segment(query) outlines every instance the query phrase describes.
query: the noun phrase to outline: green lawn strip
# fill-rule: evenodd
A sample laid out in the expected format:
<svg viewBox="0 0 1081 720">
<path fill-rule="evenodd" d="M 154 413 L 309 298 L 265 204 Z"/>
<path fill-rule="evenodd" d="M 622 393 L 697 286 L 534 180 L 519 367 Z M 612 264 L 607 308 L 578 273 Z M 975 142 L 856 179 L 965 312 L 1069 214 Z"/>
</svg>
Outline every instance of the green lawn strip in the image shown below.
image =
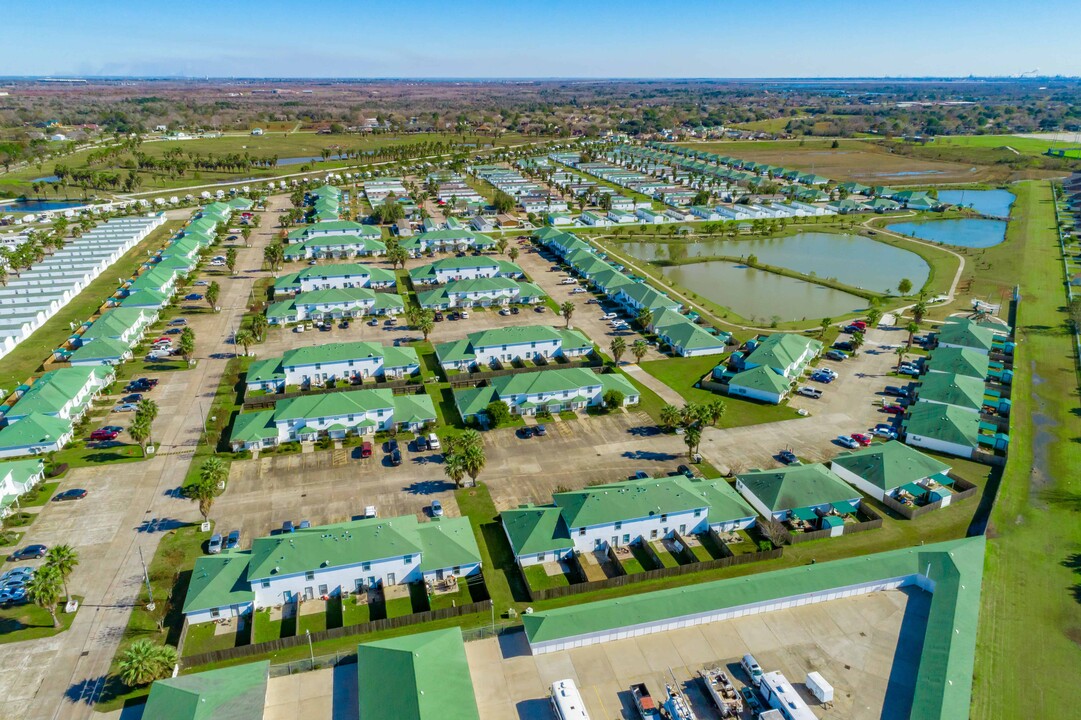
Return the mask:
<svg viewBox="0 0 1081 720">
<path fill-rule="evenodd" d="M 369 622 L 371 618 L 370 611 L 370 606 L 366 603 L 356 603 L 356 596 L 350 596 L 342 601 L 342 608 L 343 626 L 351 626 Z"/>
<path fill-rule="evenodd" d="M 19 506 L 23 508 L 36 507 L 41 507 L 50 501 L 58 486 L 60 481 L 54 481 L 40 484 L 28 493 L 19 498 Z"/>
<path fill-rule="evenodd" d="M 28 604 L 4 608 L 0 608 L 0 644 L 4 644 L 51 637 L 69 629 L 77 613 L 64 613 L 64 599 L 57 608 L 57 617 L 61 624 L 61 628 L 54 628 L 52 619 L 46 610 L 33 604 Z M 75 598 L 81 602 L 82 598 L 76 594 Z"/>
<path fill-rule="evenodd" d="M 413 613 L 413 605 L 410 597 L 394 598 L 386 602 L 386 617 L 391 618 L 402 617 Z"/>
<path fill-rule="evenodd" d="M 434 593 L 428 596 L 429 605 L 432 610 L 454 607 L 459 607 L 473 602 L 467 585 L 464 581 L 460 583 L 459 591 L 452 593 Z"/>
<path fill-rule="evenodd" d="M 237 645 L 237 633 L 214 634 L 218 625 L 213 622 L 197 623 L 190 626 L 186 635 L 184 649 L 186 655 L 196 655 L 204 653 L 232 648 Z"/>
<path fill-rule="evenodd" d="M 300 615 L 298 622 L 298 635 L 302 635 L 306 632 L 317 632 L 326 630 L 328 625 L 328 614 L 325 610 L 320 612 L 308 613 Z"/>
<path fill-rule="evenodd" d="M 222 444 L 228 440 L 234 417 L 242 410 L 244 388 L 243 377 L 255 357 L 233 357 L 228 362 L 207 412 L 206 425 L 206 433 L 200 436 L 200 442 L 196 447 L 184 481 L 184 487 L 188 487 L 198 479 L 203 462 L 208 458 L 216 454 L 226 464 L 226 474 L 234 455 Z"/>
<path fill-rule="evenodd" d="M 525 566 L 524 571 L 525 575 L 531 588 L 538 590 L 546 589 L 556 587 L 566 586 L 570 584 L 569 579 L 566 573 L 562 572 L 552 575 L 548 574 L 544 566 L 540 564 Z"/>
<path fill-rule="evenodd" d="M 281 638 L 282 624 L 281 620 L 271 620 L 269 611 L 259 611 L 254 614 L 254 618 L 253 643 L 255 644 L 273 641 Z"/>
<path fill-rule="evenodd" d="M 1014 218 L 1007 232 L 1007 244 L 1012 245 L 1015 270 L 1019 270 L 1022 298 L 1019 309 L 1015 366 L 1023 369 L 1014 377 L 1011 443 L 998 500 L 992 515 L 983 586 L 971 716 L 977 718 L 1070 716 L 1076 713 L 1078 659 L 1081 640 L 1081 576 L 1078 555 L 1081 545 L 1077 468 L 1081 466 L 1081 418 L 1076 411 L 1078 392 L 1075 358 L 1066 323 L 1063 271 L 1047 182 L 1018 184 Z M 1047 419 L 1038 431 L 1032 419 L 1037 413 Z"/>
<path fill-rule="evenodd" d="M 642 542 L 629 545 L 633 558 L 624 560 L 627 556 L 621 556 L 620 560 L 629 574 L 646 570 L 658 569 L 656 562 Z M 635 566 L 632 570 L 631 566 Z"/>
<path fill-rule="evenodd" d="M 53 350 L 62 346 L 72 333 L 69 323 L 81 323 L 91 318 L 105 300 L 117 290 L 117 278 L 130 277 L 146 259 L 148 252 L 159 249 L 166 239 L 183 224 L 179 221 L 169 221 L 154 231 L 145 239 L 129 251 L 94 280 L 42 326 L 4 356 L 0 376 L 0 387 L 13 388 L 39 372 L 43 362 Z"/>
<path fill-rule="evenodd" d="M 454 494 L 461 515 L 468 516 L 480 548 L 484 575 L 489 594 L 498 612 L 505 612 L 506 608 L 517 606 L 516 601 L 524 602 L 528 597 L 522 577 L 498 517 L 498 513 L 487 487 L 481 482 L 475 487 L 458 489 Z"/>
</svg>

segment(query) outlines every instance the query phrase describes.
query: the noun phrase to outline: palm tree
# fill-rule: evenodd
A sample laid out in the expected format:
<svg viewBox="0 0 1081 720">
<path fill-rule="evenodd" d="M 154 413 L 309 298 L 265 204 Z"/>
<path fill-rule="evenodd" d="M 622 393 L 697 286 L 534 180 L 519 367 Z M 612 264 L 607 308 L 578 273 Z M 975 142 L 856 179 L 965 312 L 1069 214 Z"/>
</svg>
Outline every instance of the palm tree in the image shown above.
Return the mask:
<svg viewBox="0 0 1081 720">
<path fill-rule="evenodd" d="M 129 436 L 133 440 L 140 446 L 143 456 L 145 457 L 147 444 L 151 436 L 151 423 L 145 416 L 141 417 L 137 414 L 129 427 L 128 432 Z"/>
<path fill-rule="evenodd" d="M 263 340 L 268 323 L 266 316 L 260 313 L 252 315 L 251 331 L 256 341 L 260 342 Z"/>
<path fill-rule="evenodd" d="M 707 403 L 704 407 L 704 414 L 706 419 L 710 425 L 714 426 L 718 425 L 720 421 L 727 412 L 727 404 L 722 400 L 718 399 Z"/>
<path fill-rule="evenodd" d="M 907 348 L 910 350 L 914 340 L 914 335 L 919 331 L 920 327 L 917 322 L 911 322 L 905 327 L 908 333 Z"/>
<path fill-rule="evenodd" d="M 26 595 L 34 603 L 48 612 L 52 619 L 54 628 L 60 628 L 61 624 L 56 616 L 56 609 L 63 589 L 61 573 L 57 568 L 46 564 L 38 568 L 35 573 L 26 584 Z"/>
<path fill-rule="evenodd" d="M 701 441 L 702 429 L 698 424 L 691 424 L 685 428 L 683 439 L 688 448 L 688 459 L 693 460 Z"/>
<path fill-rule="evenodd" d="M 235 331 L 234 338 L 234 344 L 243 347 L 245 356 L 247 356 L 249 346 L 254 341 L 254 337 L 250 330 L 243 329 Z"/>
<path fill-rule="evenodd" d="M 198 480 L 189 487 L 187 493 L 189 498 L 198 503 L 200 513 L 206 523 L 218 492 L 218 485 L 227 477 L 227 470 L 223 461 L 217 457 L 209 457 L 201 466 Z"/>
<path fill-rule="evenodd" d="M 480 472 L 482 471 L 486 463 L 486 457 L 482 444 L 474 444 L 466 447 L 462 452 L 462 461 L 466 472 L 471 478 L 474 485 Z"/>
<path fill-rule="evenodd" d="M 641 360 L 648 351 L 648 345 L 644 339 L 638 338 L 631 344 L 631 353 L 635 356 L 636 362 L 640 364 Z"/>
<path fill-rule="evenodd" d="M 877 326 L 882 317 L 882 311 L 876 307 L 871 307 L 866 314 L 868 326 L 873 328 Z"/>
<path fill-rule="evenodd" d="M 921 293 L 917 298 L 917 302 L 913 305 L 912 310 L 914 321 L 917 323 L 921 323 L 926 315 L 928 307 L 926 297 L 924 293 Z"/>
<path fill-rule="evenodd" d="M 568 300 L 562 303 L 560 307 L 560 313 L 565 320 L 566 327 L 569 327 L 570 321 L 575 309 L 574 303 Z"/>
<path fill-rule="evenodd" d="M 226 265 L 230 275 L 235 275 L 237 260 L 237 250 L 233 247 L 227 248 L 226 257 Z"/>
<path fill-rule="evenodd" d="M 618 364 L 622 355 L 627 348 L 625 339 L 621 336 L 615 336 L 610 344 L 610 349 L 615 363 Z"/>
<path fill-rule="evenodd" d="M 220 296 L 220 285 L 215 281 L 211 281 L 205 292 L 205 298 L 211 309 L 216 309 L 217 303 Z"/>
<path fill-rule="evenodd" d="M 464 460 L 460 454 L 447 452 L 444 456 L 444 473 L 450 480 L 454 482 L 456 487 L 461 487 L 464 478 L 466 474 L 466 468 Z"/>
<path fill-rule="evenodd" d="M 640 327 L 644 330 L 648 328 L 652 324 L 653 314 L 651 310 L 647 307 L 643 307 L 639 312 L 636 319 Z"/>
<path fill-rule="evenodd" d="M 673 428 L 680 423 L 682 417 L 679 408 L 670 404 L 666 404 L 661 409 L 659 415 L 660 422 L 664 428 L 669 429 Z"/>
<path fill-rule="evenodd" d="M 864 343 L 865 338 L 862 332 L 856 332 L 851 335 L 850 342 L 852 346 L 854 356 L 858 354 L 859 349 Z"/>
<path fill-rule="evenodd" d="M 434 312 L 429 309 L 425 309 L 420 315 L 415 323 L 418 330 L 422 332 L 424 341 L 426 341 L 434 328 Z"/>
<path fill-rule="evenodd" d="M 496 248 L 499 254 L 501 255 L 505 254 L 508 248 L 509 242 L 505 236 L 501 236 L 496 242 Z"/>
<path fill-rule="evenodd" d="M 519 256 L 519 249 L 516 247 L 511 247 L 508 252 L 508 256 L 511 262 L 515 262 Z"/>
<path fill-rule="evenodd" d="M 900 368 L 904 361 L 905 356 L 907 349 L 903 346 L 898 346 L 896 353 L 898 357 L 898 361 L 896 369 L 899 373 Z"/>
<path fill-rule="evenodd" d="M 169 645 L 158 645 L 147 639 L 138 639 L 128 646 L 118 664 L 120 678 L 128 687 L 139 687 L 171 675 L 177 660 L 176 650 Z"/>
<path fill-rule="evenodd" d="M 62 544 L 53 547 L 48 550 L 45 557 L 45 565 L 55 568 L 60 576 L 64 592 L 70 603 L 71 595 L 67 585 L 68 578 L 79 563 L 78 553 L 71 545 Z"/>
<path fill-rule="evenodd" d="M 832 324 L 832 318 L 826 317 L 821 320 L 819 337 L 823 337 L 825 335 L 829 328 Z"/>
</svg>

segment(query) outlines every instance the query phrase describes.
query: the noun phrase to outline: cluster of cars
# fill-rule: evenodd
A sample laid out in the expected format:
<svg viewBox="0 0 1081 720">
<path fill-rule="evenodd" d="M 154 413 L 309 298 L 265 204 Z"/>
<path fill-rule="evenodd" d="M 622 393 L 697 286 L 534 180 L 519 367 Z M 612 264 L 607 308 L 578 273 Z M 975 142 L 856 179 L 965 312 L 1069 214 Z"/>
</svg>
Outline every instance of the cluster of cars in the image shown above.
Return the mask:
<svg viewBox="0 0 1081 720">
<path fill-rule="evenodd" d="M 850 435 L 841 435 L 836 438 L 836 442 L 844 447 L 851 449 L 856 449 L 868 446 L 873 442 L 873 436 L 866 433 L 853 433 Z"/>
<path fill-rule="evenodd" d="M 415 449 L 419 452 L 428 451 L 437 451 L 441 450 L 440 440 L 435 433 L 431 433 L 426 436 L 418 436 L 414 442 Z M 389 464 L 396 467 L 402 464 L 402 458 L 401 449 L 398 441 L 392 438 L 385 443 L 385 451 Z M 373 447 L 370 441 L 364 441 L 360 447 L 360 458 L 370 458 L 373 453 Z"/>
<path fill-rule="evenodd" d="M 902 361 L 898 368 L 898 373 L 904 375 L 914 377 L 918 377 L 921 373 L 920 361 L 916 360 L 914 361 Z"/>
<path fill-rule="evenodd" d="M 514 306 L 507 308 L 502 308 L 499 312 L 499 314 L 505 316 L 512 315 L 516 315 L 520 313 L 520 309 L 516 306 Z"/>
<path fill-rule="evenodd" d="M 524 426 L 517 429 L 516 434 L 520 439 L 528 439 L 537 436 L 546 436 L 547 432 L 544 424 L 539 424 L 535 426 Z"/>
<path fill-rule="evenodd" d="M 213 534 L 208 542 L 207 550 L 209 554 L 218 554 L 224 550 L 227 551 L 235 549 L 239 547 L 240 539 L 240 530 L 232 530 L 224 537 L 219 533 Z"/>
<path fill-rule="evenodd" d="M 815 368 L 815 371 L 811 374 L 810 379 L 827 385 L 837 379 L 838 373 L 830 368 L 826 367 Z"/>
<path fill-rule="evenodd" d="M 34 569 L 22 567 L 7 571 L 0 575 L 0 605 L 5 607 L 24 604 L 28 602 L 26 595 L 26 585 L 35 573 Z"/>
</svg>

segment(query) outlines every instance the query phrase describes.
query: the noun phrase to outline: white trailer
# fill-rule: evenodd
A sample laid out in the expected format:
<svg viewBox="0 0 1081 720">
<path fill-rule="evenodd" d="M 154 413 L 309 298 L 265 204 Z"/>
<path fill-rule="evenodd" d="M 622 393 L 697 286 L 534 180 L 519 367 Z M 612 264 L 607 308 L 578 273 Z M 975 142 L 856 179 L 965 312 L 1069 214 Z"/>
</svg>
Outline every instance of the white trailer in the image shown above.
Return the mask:
<svg viewBox="0 0 1081 720">
<path fill-rule="evenodd" d="M 808 689 L 820 702 L 825 703 L 832 702 L 834 695 L 834 688 L 816 671 L 812 671 L 807 674 L 805 682 Z"/>
</svg>

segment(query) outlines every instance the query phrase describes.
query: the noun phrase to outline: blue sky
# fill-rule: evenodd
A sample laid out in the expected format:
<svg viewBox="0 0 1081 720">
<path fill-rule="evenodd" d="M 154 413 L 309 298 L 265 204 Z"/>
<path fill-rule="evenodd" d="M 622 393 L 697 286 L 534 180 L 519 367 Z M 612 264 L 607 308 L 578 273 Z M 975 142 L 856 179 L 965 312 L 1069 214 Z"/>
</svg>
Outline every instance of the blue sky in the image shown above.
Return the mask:
<svg viewBox="0 0 1081 720">
<path fill-rule="evenodd" d="M 0 46 L 0 75 L 146 75 L 308 77 L 795 77 L 965 75 L 1009 75 L 1039 69 L 1042 74 L 1081 75 L 1081 52 L 1076 33 L 1081 24 L 1081 1 L 1047 0 L 1031 4 L 1016 0 L 913 0 L 898 2 L 815 0 L 685 0 L 681 2 L 535 0 L 531 2 L 320 0 L 309 2 L 271 0 L 187 1 L 133 0 L 7 2 L 1 16 L 7 32 Z"/>
</svg>

